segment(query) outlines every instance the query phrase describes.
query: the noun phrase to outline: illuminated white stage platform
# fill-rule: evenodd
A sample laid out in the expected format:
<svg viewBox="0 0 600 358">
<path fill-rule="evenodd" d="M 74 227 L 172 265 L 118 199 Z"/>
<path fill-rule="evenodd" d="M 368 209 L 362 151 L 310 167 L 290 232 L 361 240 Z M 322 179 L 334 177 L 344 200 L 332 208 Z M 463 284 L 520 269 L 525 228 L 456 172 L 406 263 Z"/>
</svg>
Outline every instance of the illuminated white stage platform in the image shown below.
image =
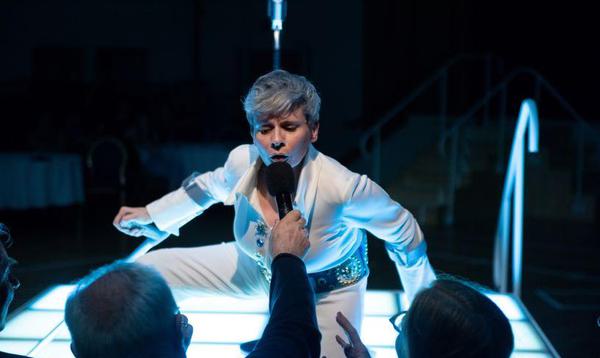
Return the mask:
<svg viewBox="0 0 600 358">
<path fill-rule="evenodd" d="M 192 343 L 188 351 L 188 357 L 244 357 L 239 348 L 240 343 L 258 338 L 267 321 L 268 303 L 266 299 L 254 300 L 242 300 L 223 297 L 204 297 L 187 299 L 178 303 L 181 310 L 189 318 L 190 322 L 195 328 Z M 41 294 L 12 314 L 6 327 L 0 334 L 0 351 L 29 355 L 35 350 L 34 358 L 63 358 L 72 357 L 70 350 L 70 336 L 64 323 L 56 330 L 64 315 L 64 303 L 73 286 L 56 286 Z M 365 317 L 362 329 L 362 339 L 372 352 L 374 357 L 396 357 L 394 347 L 396 333 L 387 318 L 402 310 L 405 305 L 404 295 L 397 291 L 368 291 L 365 304 Z M 552 357 L 557 355 L 541 331 L 520 302 L 508 295 L 492 294 L 489 297 L 499 306 L 509 319 L 515 336 L 515 351 L 512 357 Z"/>
</svg>

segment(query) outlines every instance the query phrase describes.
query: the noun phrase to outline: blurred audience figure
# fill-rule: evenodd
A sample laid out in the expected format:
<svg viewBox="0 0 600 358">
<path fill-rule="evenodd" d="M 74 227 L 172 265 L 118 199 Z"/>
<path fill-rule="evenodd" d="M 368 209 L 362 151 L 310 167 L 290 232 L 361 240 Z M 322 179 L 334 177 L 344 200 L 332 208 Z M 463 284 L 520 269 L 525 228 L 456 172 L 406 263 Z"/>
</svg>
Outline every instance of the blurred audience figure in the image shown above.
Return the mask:
<svg viewBox="0 0 600 358">
<path fill-rule="evenodd" d="M 193 330 L 186 317 L 179 312 L 171 291 L 160 274 L 148 266 L 136 263 L 118 262 L 98 269 L 83 279 L 67 300 L 65 311 L 65 320 L 72 337 L 71 349 L 76 358 L 177 358 L 184 357 L 191 340 Z M 270 318 L 261 338 L 248 357 L 254 358 L 269 357 L 320 358 L 320 334 L 317 323 L 314 291 L 309 281 L 303 259 L 310 246 L 304 221 L 299 211 L 294 210 L 275 225 L 268 249 L 271 258 L 272 280 L 270 286 Z"/>
<path fill-rule="evenodd" d="M 467 284 L 454 279 L 438 279 L 428 288 L 417 294 L 408 311 L 399 313 L 389 319 L 399 333 L 395 344 L 398 357 L 404 358 L 431 357 L 463 358 L 476 357 L 507 358 L 511 355 L 514 344 L 513 334 L 508 319 L 492 301 L 476 289 Z M 347 333 L 349 343 L 337 335 L 336 339 L 344 351 L 346 357 L 370 357 L 368 350 L 362 342 L 356 330 L 342 313 L 338 312 L 336 320 Z"/>
<path fill-rule="evenodd" d="M 170 289 L 160 274 L 153 269 L 143 265 L 134 263 L 117 262 L 98 269 L 82 279 L 67 301 L 65 309 L 65 321 L 72 337 L 71 350 L 76 358 L 179 358 L 186 357 L 186 350 L 190 343 L 193 329 L 184 315 L 180 314 Z"/>
<path fill-rule="evenodd" d="M 13 239 L 7 226 L 1 223 L 0 224 L 0 272 L 1 276 L 0 293 L 1 316 L 0 317 L 0 331 L 4 329 L 6 324 L 9 307 L 14 297 L 14 292 L 19 288 L 20 284 L 19 280 L 12 274 L 12 268 L 16 261 L 8 256 L 7 250 L 12 245 Z M 23 356 L 0 352 L 0 358 L 9 358 L 26 357 Z"/>
</svg>

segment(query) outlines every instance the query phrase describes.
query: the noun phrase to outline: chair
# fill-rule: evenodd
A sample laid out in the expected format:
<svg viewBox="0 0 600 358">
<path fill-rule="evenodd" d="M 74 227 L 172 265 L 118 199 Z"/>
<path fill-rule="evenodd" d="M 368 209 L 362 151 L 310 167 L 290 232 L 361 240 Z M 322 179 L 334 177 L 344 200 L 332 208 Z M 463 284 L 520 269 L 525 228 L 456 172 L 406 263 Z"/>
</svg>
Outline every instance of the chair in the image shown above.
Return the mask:
<svg viewBox="0 0 600 358">
<path fill-rule="evenodd" d="M 103 137 L 93 142 L 87 151 L 86 160 L 87 177 L 86 194 L 86 208 L 85 222 L 98 230 L 101 228 L 109 230 L 108 227 L 112 221 L 112 216 L 117 212 L 118 208 L 126 203 L 127 167 L 129 156 L 127 149 L 122 141 L 114 137 Z M 120 255 L 129 251 L 131 243 L 121 236 L 117 244 Z"/>
<path fill-rule="evenodd" d="M 128 155 L 127 150 L 123 142 L 116 138 L 112 137 L 106 137 L 96 140 L 90 147 L 86 156 L 86 165 L 88 172 L 88 184 L 87 189 L 89 195 L 118 195 L 118 204 L 121 206 L 125 204 L 126 196 L 126 171 L 128 159 Z"/>
</svg>

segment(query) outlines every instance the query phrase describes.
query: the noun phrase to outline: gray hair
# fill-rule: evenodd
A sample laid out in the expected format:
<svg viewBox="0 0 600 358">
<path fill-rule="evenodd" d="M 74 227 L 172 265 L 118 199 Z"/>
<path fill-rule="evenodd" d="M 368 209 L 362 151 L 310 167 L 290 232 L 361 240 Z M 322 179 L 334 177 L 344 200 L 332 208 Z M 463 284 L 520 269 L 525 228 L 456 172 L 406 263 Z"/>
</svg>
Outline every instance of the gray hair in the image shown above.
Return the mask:
<svg viewBox="0 0 600 358">
<path fill-rule="evenodd" d="M 259 77 L 253 84 L 243 102 L 244 108 L 248 122 L 252 127 L 256 119 L 274 116 L 281 116 L 289 114 L 302 107 L 306 118 L 310 125 L 318 124 L 321 100 L 314 85 L 303 76 L 295 75 L 283 70 L 276 70 Z"/>
<path fill-rule="evenodd" d="M 65 321 L 70 331 L 76 355 L 79 358 L 122 357 L 161 357 L 167 352 L 172 353 L 176 339 L 175 324 L 176 303 L 166 282 L 157 271 L 141 264 L 118 262 L 100 268 L 82 279 L 75 290 L 68 298 L 65 309 Z"/>
</svg>

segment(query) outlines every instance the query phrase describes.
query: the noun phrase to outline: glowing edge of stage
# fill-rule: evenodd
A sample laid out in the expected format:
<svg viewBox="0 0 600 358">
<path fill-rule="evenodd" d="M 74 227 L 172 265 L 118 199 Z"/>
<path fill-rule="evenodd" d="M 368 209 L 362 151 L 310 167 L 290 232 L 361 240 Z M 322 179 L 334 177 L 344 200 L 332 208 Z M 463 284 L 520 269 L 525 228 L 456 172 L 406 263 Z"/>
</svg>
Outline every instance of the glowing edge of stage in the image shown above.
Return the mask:
<svg viewBox="0 0 600 358">
<path fill-rule="evenodd" d="M 238 343 L 258 338 L 267 321 L 268 303 L 266 299 L 245 300 L 226 297 L 197 297 L 178 302 L 181 311 L 187 315 L 191 323 L 195 328 L 191 346 L 188 351 L 188 357 L 243 357 Z M 63 319 L 65 301 L 74 286 L 54 286 L 11 314 L 5 329 L 0 334 L 0 351 L 26 355 Z M 395 357 L 394 344 L 396 333 L 387 318 L 406 307 L 406 300 L 404 294 L 398 291 L 368 291 L 365 300 L 365 318 L 363 322 L 361 337 L 372 352 L 374 357 Z M 499 306 L 509 319 L 515 336 L 515 351 L 512 357 L 553 357 L 554 351 L 543 334 L 519 301 L 508 295 L 488 294 L 491 299 Z M 72 357 L 70 350 L 70 336 L 65 325 L 61 326 L 51 342 L 40 350 L 35 358 Z"/>
</svg>

